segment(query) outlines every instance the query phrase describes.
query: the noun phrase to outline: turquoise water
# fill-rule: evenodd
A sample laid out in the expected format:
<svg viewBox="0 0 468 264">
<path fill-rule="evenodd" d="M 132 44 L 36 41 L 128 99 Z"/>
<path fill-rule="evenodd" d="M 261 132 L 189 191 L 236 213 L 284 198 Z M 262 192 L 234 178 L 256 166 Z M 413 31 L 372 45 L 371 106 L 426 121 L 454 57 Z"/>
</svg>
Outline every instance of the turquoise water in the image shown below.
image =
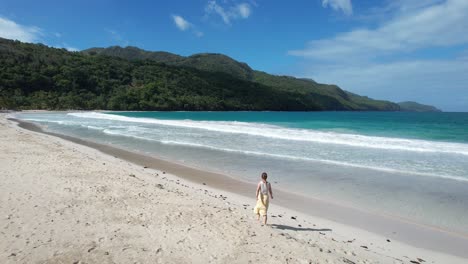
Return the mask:
<svg viewBox="0 0 468 264">
<path fill-rule="evenodd" d="M 19 114 L 18 118 L 39 123 L 48 130 L 120 147 L 226 174 L 244 181 L 257 182 L 260 172 L 267 171 L 276 188 L 297 192 L 310 197 L 332 200 L 355 207 L 398 216 L 468 234 L 468 137 L 468 113 L 417 113 L 383 112 L 169 112 L 78 112 L 65 113 Z"/>
<path fill-rule="evenodd" d="M 447 113 L 443 112 L 431 113 L 389 112 L 114 112 L 113 114 L 130 117 L 147 118 L 153 118 L 171 120 L 182 120 L 186 119 L 190 120 L 207 121 L 230 121 L 253 122 L 269 124 L 292 128 L 311 129 L 323 131 L 331 131 L 376 136 L 422 139 L 442 141 L 459 142 L 468 142 L 468 113 Z"/>
</svg>

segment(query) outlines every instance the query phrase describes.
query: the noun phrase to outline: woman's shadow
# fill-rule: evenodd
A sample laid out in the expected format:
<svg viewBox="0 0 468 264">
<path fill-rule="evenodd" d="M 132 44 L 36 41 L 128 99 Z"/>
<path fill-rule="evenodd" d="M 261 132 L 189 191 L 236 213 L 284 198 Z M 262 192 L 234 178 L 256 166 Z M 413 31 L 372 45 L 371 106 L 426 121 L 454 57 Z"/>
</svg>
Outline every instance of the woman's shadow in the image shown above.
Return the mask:
<svg viewBox="0 0 468 264">
<path fill-rule="evenodd" d="M 310 228 L 296 227 L 285 225 L 271 224 L 271 227 L 278 229 L 284 230 L 301 231 L 308 231 L 323 232 L 332 231 L 332 229 L 326 228 L 320 229 Z"/>
</svg>

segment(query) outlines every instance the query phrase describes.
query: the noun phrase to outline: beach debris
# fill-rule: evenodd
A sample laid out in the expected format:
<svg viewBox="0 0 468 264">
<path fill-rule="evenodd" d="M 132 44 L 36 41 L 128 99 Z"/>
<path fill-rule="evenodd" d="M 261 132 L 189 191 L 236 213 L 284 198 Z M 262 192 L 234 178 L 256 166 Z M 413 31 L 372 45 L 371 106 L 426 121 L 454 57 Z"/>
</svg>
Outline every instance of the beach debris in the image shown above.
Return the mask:
<svg viewBox="0 0 468 264">
<path fill-rule="evenodd" d="M 356 239 L 351 239 L 353 240 L 349 240 L 346 242 L 350 243 L 354 242 Z"/>
<path fill-rule="evenodd" d="M 12 253 L 9 255 L 9 257 L 13 257 L 17 255 L 16 253 Z"/>
<path fill-rule="evenodd" d="M 277 216 L 281 218 L 283 216 L 280 214 Z"/>
<path fill-rule="evenodd" d="M 206 185 L 206 183 L 201 183 L 204 185 Z"/>
<path fill-rule="evenodd" d="M 167 173 L 163 171 L 162 173 L 165 174 Z"/>
<path fill-rule="evenodd" d="M 137 177 L 133 174 L 129 174 L 129 177 L 133 177 L 135 178 Z"/>
<path fill-rule="evenodd" d="M 343 262 L 349 264 L 354 264 L 356 263 L 346 258 L 343 258 Z"/>
<path fill-rule="evenodd" d="M 303 226 L 299 224 L 298 227 L 302 227 Z"/>
<path fill-rule="evenodd" d="M 389 239 L 385 240 L 388 242 L 391 242 L 391 240 Z"/>
<path fill-rule="evenodd" d="M 145 166 L 143 168 L 145 169 L 149 167 Z"/>
<path fill-rule="evenodd" d="M 420 262 L 425 262 L 425 260 L 421 258 L 415 258 Z"/>
<path fill-rule="evenodd" d="M 164 189 L 164 186 L 161 184 L 157 184 L 156 187 L 160 189 Z"/>
<path fill-rule="evenodd" d="M 420 264 L 420 262 L 415 260 L 411 260 L 410 263 L 419 264 Z"/>
<path fill-rule="evenodd" d="M 360 247 L 367 249 L 369 248 L 366 246 L 361 245 Z"/>
<path fill-rule="evenodd" d="M 106 165 L 106 163 L 101 163 L 104 165 Z"/>
<path fill-rule="evenodd" d="M 296 220 L 296 217 L 295 216 L 291 216 L 291 219 Z"/>
<path fill-rule="evenodd" d="M 90 248 L 87 250 L 88 253 L 92 251 L 97 247 L 94 246 Z"/>
</svg>

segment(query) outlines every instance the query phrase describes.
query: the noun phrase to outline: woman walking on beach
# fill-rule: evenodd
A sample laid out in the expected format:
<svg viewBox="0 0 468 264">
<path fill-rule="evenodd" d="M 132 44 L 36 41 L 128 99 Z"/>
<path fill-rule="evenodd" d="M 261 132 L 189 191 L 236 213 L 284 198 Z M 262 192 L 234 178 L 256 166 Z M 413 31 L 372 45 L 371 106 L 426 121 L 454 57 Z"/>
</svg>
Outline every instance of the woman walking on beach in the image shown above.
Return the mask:
<svg viewBox="0 0 468 264">
<path fill-rule="evenodd" d="M 261 176 L 261 181 L 258 183 L 256 191 L 256 196 L 257 200 L 256 205 L 254 209 L 254 213 L 257 215 L 257 219 L 260 220 L 260 215 L 264 216 L 263 217 L 263 224 L 266 225 L 267 221 L 267 212 L 269 205 L 269 197 L 270 195 L 272 200 L 274 198 L 273 197 L 271 185 L 267 180 L 267 176 L 268 177 L 266 172 L 263 172 Z"/>
</svg>

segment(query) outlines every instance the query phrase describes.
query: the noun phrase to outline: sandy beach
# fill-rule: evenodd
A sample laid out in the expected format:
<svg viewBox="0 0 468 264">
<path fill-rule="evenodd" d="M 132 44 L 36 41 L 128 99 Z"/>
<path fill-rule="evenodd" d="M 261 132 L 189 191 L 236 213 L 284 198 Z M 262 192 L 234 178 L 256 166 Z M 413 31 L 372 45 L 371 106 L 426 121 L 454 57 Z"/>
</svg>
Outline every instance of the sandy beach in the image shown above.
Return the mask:
<svg viewBox="0 0 468 264">
<path fill-rule="evenodd" d="M 7 120 L 8 114 L 0 114 L 0 225 L 2 238 L 0 242 L 0 263 L 251 263 L 255 262 L 276 263 L 467 263 L 468 257 L 463 250 L 467 244 L 466 237 L 387 218 L 375 216 L 369 213 L 335 205 L 329 207 L 323 202 L 314 203 L 310 212 L 301 211 L 300 198 L 277 192 L 270 209 L 269 226 L 262 226 L 253 216 L 255 183 L 242 182 L 214 173 L 187 167 L 123 150 L 65 137 L 61 138 L 33 131 L 37 128 L 23 124 L 27 129 L 18 126 L 15 121 Z M 392 229 L 405 231 L 401 236 L 382 235 Z M 312 213 L 315 205 L 318 213 Z"/>
</svg>

